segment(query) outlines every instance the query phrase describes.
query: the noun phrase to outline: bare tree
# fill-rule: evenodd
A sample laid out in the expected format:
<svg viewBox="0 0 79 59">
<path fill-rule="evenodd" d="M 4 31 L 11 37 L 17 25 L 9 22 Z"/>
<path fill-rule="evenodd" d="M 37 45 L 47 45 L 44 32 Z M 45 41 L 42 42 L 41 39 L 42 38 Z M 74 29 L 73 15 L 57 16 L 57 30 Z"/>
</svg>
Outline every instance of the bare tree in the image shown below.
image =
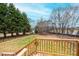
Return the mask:
<svg viewBox="0 0 79 59">
<path fill-rule="evenodd" d="M 53 9 L 53 11 L 50 18 L 51 19 L 53 24 L 54 24 L 54 25 L 53 29 L 54 27 L 56 31 L 56 33 L 68 34 L 68 32 L 69 34 L 68 29 L 71 28 L 70 32 L 71 30 L 71 34 L 72 32 L 74 29 L 74 28 L 76 25 L 79 19 L 78 13 L 79 11 L 78 12 L 79 8 L 77 7 L 67 7 L 65 8 L 59 8 Z"/>
</svg>

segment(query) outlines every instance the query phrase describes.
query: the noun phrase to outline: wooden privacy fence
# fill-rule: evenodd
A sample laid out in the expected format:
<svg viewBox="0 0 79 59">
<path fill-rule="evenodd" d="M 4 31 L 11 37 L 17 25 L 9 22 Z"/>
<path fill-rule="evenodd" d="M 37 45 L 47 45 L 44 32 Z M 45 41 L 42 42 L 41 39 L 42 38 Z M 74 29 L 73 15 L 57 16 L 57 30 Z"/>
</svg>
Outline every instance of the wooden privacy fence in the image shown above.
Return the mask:
<svg viewBox="0 0 79 59">
<path fill-rule="evenodd" d="M 15 53 L 15 57 L 16 55 L 19 56 L 30 56 L 40 53 L 44 55 L 47 55 L 50 56 L 48 55 L 53 56 L 79 56 L 79 44 L 78 40 L 73 40 L 69 39 L 71 40 L 67 39 L 68 40 L 61 39 L 63 40 L 55 39 L 36 39 L 34 40 L 30 43 L 24 47 L 24 48 L 19 51 Z M 3 56 L 5 55 L 4 53 Z M 21 54 L 21 52 L 22 52 L 22 53 Z"/>
</svg>

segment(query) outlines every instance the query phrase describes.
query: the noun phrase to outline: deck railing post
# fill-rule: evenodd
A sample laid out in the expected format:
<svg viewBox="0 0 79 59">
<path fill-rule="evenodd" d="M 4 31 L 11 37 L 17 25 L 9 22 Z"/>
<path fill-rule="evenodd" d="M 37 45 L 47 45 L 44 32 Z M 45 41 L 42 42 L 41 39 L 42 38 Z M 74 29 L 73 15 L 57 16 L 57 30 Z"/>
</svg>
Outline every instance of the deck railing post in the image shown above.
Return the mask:
<svg viewBox="0 0 79 59">
<path fill-rule="evenodd" d="M 77 56 L 79 56 L 79 42 L 77 40 Z"/>
<path fill-rule="evenodd" d="M 38 43 L 37 39 L 35 39 L 35 44 L 36 48 L 35 49 L 35 53 L 37 53 L 37 49 Z"/>
</svg>

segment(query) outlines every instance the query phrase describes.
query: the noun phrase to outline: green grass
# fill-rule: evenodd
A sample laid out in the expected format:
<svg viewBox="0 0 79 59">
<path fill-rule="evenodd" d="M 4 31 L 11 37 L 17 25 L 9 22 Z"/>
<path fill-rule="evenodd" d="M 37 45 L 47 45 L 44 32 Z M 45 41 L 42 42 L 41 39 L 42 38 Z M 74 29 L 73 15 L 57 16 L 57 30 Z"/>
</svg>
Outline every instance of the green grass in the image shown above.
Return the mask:
<svg viewBox="0 0 79 59">
<path fill-rule="evenodd" d="M 16 37 L 13 41 L 13 39 L 5 42 L 0 43 L 0 52 L 15 52 L 19 50 L 25 46 L 26 45 L 33 41 L 35 36 L 33 35 L 29 35 L 31 36 L 25 36 L 17 38 Z"/>
</svg>

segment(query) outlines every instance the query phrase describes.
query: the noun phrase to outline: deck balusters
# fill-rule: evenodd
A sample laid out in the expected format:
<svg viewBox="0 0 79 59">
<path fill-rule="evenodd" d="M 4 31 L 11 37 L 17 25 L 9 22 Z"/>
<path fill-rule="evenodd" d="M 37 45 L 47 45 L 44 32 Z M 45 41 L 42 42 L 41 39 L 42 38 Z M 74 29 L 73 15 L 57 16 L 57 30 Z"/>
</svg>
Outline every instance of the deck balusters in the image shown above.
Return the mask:
<svg viewBox="0 0 79 59">
<path fill-rule="evenodd" d="M 36 48 L 37 52 L 39 52 L 37 51 L 45 53 L 49 55 L 49 54 L 56 55 L 60 56 L 58 55 L 62 56 L 61 55 L 67 56 L 67 55 L 71 56 L 78 55 L 79 53 L 78 54 L 79 50 L 78 52 L 79 47 L 79 43 L 75 41 L 67 40 L 60 40 L 46 39 L 38 39 L 36 40 L 38 43 L 37 47 L 33 47 L 35 46 L 34 45 L 32 42 L 32 44 L 28 46 L 28 55 L 29 55 L 34 51 L 35 51 L 35 48 Z M 30 50 L 33 48 L 34 50 Z M 31 47 L 31 45 L 32 45 L 32 46 Z"/>
</svg>

